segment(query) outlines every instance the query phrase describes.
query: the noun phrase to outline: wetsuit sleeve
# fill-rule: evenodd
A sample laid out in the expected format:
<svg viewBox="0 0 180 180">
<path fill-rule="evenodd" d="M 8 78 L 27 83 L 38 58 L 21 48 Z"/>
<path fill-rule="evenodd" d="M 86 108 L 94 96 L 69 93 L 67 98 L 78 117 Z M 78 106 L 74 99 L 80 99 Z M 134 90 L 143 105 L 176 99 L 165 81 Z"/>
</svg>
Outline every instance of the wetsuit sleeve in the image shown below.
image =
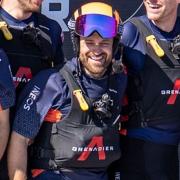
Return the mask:
<svg viewBox="0 0 180 180">
<path fill-rule="evenodd" d="M 124 46 L 131 47 L 133 48 L 136 44 L 139 37 L 139 33 L 135 25 L 130 22 L 128 22 L 123 25 L 123 30 L 122 35 L 121 42 Z"/>
<path fill-rule="evenodd" d="M 20 134 L 25 137 L 32 139 L 36 136 L 43 121 L 46 114 L 53 104 L 54 99 L 58 96 L 59 98 L 62 90 L 58 88 L 55 82 L 54 75 L 55 73 L 51 74 L 48 69 L 47 71 L 43 71 L 33 78 L 25 87 L 23 91 L 20 95 L 19 100 L 17 106 L 17 112 L 14 121 L 13 127 L 13 131 L 18 132 L 16 133 Z"/>
<path fill-rule="evenodd" d="M 136 26 L 130 22 L 127 22 L 123 27 L 123 31 L 121 40 L 121 44 L 123 44 L 124 48 L 124 59 L 123 57 L 124 62 L 128 68 L 128 71 L 132 71 L 134 72 L 138 71 L 142 69 L 144 65 L 145 55 L 145 49 L 143 40 L 140 38 L 140 34 Z"/>
<path fill-rule="evenodd" d="M 2 49 L 0 49 L 0 110 L 8 109 L 10 107 L 14 105 L 15 99 L 15 89 L 13 83 L 12 76 L 11 72 L 10 67 L 7 56 L 6 55 Z"/>
</svg>

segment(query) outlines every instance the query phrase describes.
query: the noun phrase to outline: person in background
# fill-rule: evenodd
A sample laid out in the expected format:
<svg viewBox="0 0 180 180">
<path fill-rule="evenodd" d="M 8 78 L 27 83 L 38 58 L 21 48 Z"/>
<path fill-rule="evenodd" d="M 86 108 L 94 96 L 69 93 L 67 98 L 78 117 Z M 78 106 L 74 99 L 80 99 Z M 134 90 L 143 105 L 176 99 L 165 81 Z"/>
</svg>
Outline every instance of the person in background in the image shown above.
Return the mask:
<svg viewBox="0 0 180 180">
<path fill-rule="evenodd" d="M 125 109 L 128 120 L 124 118 L 124 131 L 121 131 L 127 136 L 124 136 L 121 142 L 122 152 L 122 157 L 120 161 L 121 166 L 120 171 L 120 180 L 178 180 L 178 143 L 180 140 L 180 113 L 179 109 L 180 105 L 180 25 L 180 19 L 177 15 L 177 11 L 180 0 L 144 0 L 144 4 L 146 9 L 146 15 L 134 18 L 124 24 L 121 42 L 124 46 L 124 63 L 126 64 L 128 72 L 128 78 L 127 97 L 128 103 Z"/>
<path fill-rule="evenodd" d="M 62 48 L 62 39 L 61 41 L 62 31 L 60 25 L 55 21 L 47 17 L 39 12 L 42 4 L 43 0 L 1 0 L 0 15 L 1 29 L 0 34 L 1 40 L 0 44 L 4 49 L 9 59 L 12 70 L 13 78 L 17 93 L 19 93 L 22 88 L 35 74 L 41 70 L 64 64 L 63 63 L 64 59 Z"/>
<path fill-rule="evenodd" d="M 18 97 L 25 84 L 30 81 L 30 79 L 40 71 L 44 69 L 50 68 L 56 66 L 62 66 L 64 59 L 62 48 L 62 39 L 61 41 L 62 31 L 60 25 L 55 21 L 47 17 L 39 12 L 42 4 L 43 0 L 1 0 L 0 11 L 0 45 L 4 50 L 8 57 L 12 72 L 13 77 L 13 81 L 16 89 L 16 97 Z M 5 155 L 0 165 L 0 179 L 4 180 L 8 179 L 6 167 L 5 163 L 6 159 Z M 16 109 L 16 105 L 10 109 L 10 123 L 14 118 Z"/>
<path fill-rule="evenodd" d="M 30 170 L 30 179 L 42 180 L 43 179 L 61 179 L 78 180 L 82 179 L 91 180 L 107 180 L 107 167 L 114 161 L 120 157 L 119 133 L 119 121 L 121 106 L 121 101 L 125 90 L 127 77 L 124 71 L 113 71 L 113 58 L 119 42 L 118 26 L 120 22 L 119 13 L 108 4 L 100 2 L 91 2 L 83 5 L 74 12 L 75 25 L 74 36 L 74 43 L 76 43 L 76 48 L 77 56 L 67 62 L 60 71 L 55 69 L 43 71 L 28 83 L 21 95 L 19 101 L 9 148 L 8 159 L 9 177 L 12 179 L 24 180 L 28 177 L 27 170 L 27 165 Z"/>
<path fill-rule="evenodd" d="M 9 108 L 14 105 L 15 99 L 15 89 L 13 84 L 12 79 L 11 73 L 7 56 L 6 55 L 2 49 L 0 49 L 0 160 L 1 160 L 7 144 L 9 135 Z"/>
</svg>

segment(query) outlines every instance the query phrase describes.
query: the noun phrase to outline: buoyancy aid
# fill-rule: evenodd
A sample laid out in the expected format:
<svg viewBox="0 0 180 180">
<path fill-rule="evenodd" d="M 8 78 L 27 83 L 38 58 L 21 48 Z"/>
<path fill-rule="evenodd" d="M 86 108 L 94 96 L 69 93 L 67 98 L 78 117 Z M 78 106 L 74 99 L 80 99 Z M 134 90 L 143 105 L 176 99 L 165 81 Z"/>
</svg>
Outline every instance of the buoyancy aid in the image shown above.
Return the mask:
<svg viewBox="0 0 180 180">
<path fill-rule="evenodd" d="M 179 109 L 180 105 L 180 96 L 179 98 L 180 90 L 180 63 L 179 59 L 175 59 L 173 54 L 169 47 L 169 44 L 165 41 L 160 40 L 156 37 L 156 41 L 160 46 L 164 52 L 164 54 L 161 58 L 157 54 L 150 43 L 148 43 L 146 38 L 153 34 L 140 19 L 134 18 L 130 21 L 136 25 L 146 48 L 146 57 L 143 69 L 137 73 L 129 73 L 128 78 L 128 86 L 127 90 L 128 102 L 128 106 L 124 108 L 125 112 L 123 112 L 124 114 L 128 113 L 128 122 L 124 123 L 129 127 L 148 127 L 155 126 L 160 128 L 161 124 L 165 124 L 167 122 L 178 122 L 180 118 L 180 113 Z"/>
<path fill-rule="evenodd" d="M 65 65 L 64 68 L 60 70 L 60 73 L 64 78 L 68 85 L 71 96 L 71 106 L 70 111 L 66 117 L 55 123 L 44 121 L 37 136 L 36 135 L 35 141 L 29 149 L 30 163 L 30 169 L 54 169 L 56 170 L 62 167 L 69 168 L 103 168 L 108 166 L 112 162 L 116 160 L 120 157 L 119 132 L 119 125 L 120 101 L 117 90 L 117 79 L 116 75 L 112 75 L 109 81 L 110 81 L 109 89 L 107 91 L 113 101 L 113 105 L 111 109 L 112 113 L 112 117 L 104 120 L 99 120 L 95 112 L 92 104 L 95 100 L 88 98 L 79 85 L 72 72 L 71 73 Z M 82 96 L 87 103 L 89 108 L 83 111 L 77 99 L 72 93 L 76 90 L 82 90 Z"/>
<path fill-rule="evenodd" d="M 52 44 L 51 39 L 49 33 L 45 28 L 41 28 L 41 26 L 34 27 L 34 25 L 30 24 L 23 28 L 22 27 L 20 28 L 9 25 L 4 21 L 2 17 L 0 17 L 0 19 L 1 25 L 5 25 L 7 31 L 12 35 L 12 39 L 7 40 L 2 30 L 0 32 L 0 47 L 4 49 L 9 59 L 12 71 L 14 84 L 16 88 L 17 93 L 18 95 L 20 91 L 29 80 L 38 72 L 43 69 L 47 68 L 52 67 L 53 61 L 53 55 Z M 41 25 L 45 23 L 47 18 L 43 15 L 38 13 L 34 15 L 38 16 L 37 17 L 37 24 Z"/>
</svg>

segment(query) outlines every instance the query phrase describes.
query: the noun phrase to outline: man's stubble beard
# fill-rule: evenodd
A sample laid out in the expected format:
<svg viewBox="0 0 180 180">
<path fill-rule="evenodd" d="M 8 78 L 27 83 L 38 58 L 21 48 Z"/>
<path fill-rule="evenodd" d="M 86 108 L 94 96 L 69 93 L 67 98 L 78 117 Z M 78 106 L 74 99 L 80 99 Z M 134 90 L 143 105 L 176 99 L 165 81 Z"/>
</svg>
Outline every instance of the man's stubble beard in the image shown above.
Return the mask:
<svg viewBox="0 0 180 180">
<path fill-rule="evenodd" d="M 85 57 L 81 55 L 79 57 L 81 67 L 86 74 L 88 74 L 93 77 L 95 78 L 99 78 L 103 77 L 103 76 L 106 72 L 110 64 L 109 62 L 108 66 L 105 62 L 104 66 L 105 65 L 108 67 L 104 67 L 103 65 L 98 67 L 96 66 L 94 67 L 90 65 L 92 64 L 88 64 L 88 62 L 87 57 Z M 107 63 L 107 58 L 106 61 Z M 99 71 L 98 69 L 99 67 Z"/>
</svg>

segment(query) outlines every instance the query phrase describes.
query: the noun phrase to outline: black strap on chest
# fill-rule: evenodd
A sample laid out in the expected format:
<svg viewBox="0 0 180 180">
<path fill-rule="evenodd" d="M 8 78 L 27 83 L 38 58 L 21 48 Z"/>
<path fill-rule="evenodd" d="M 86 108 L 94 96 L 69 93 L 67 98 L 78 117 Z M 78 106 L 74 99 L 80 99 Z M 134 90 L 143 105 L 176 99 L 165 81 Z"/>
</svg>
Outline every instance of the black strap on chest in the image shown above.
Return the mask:
<svg viewBox="0 0 180 180">
<path fill-rule="evenodd" d="M 66 81 L 66 82 L 68 85 L 71 91 L 78 89 L 80 89 L 80 87 L 77 82 L 73 74 L 69 68 L 65 65 L 64 65 L 62 69 L 59 70 L 61 71 L 59 71 L 62 76 L 63 76 Z"/>
<path fill-rule="evenodd" d="M 157 42 L 163 50 L 164 50 L 165 54 L 163 57 L 159 57 L 160 60 L 168 66 L 173 67 L 177 65 L 179 65 L 179 61 L 178 63 L 177 61 L 174 57 L 172 51 L 170 49 L 170 44 L 166 41 L 160 40 L 157 36 L 155 37 Z M 144 37 L 145 38 L 149 36 L 154 35 L 151 29 L 148 28 L 146 24 L 139 19 L 137 18 L 133 18 L 129 21 L 131 22 L 138 28 L 139 32 L 141 32 Z M 154 54 L 150 54 L 157 59 L 158 57 L 158 56 Z M 165 61 L 165 59 L 167 59 L 168 57 L 169 61 Z M 143 40 L 146 41 L 146 39 Z"/>
<path fill-rule="evenodd" d="M 44 15 L 37 13 L 35 13 L 35 17 L 37 18 L 37 26 L 30 23 L 30 24 L 23 28 L 22 29 L 17 27 L 17 28 L 6 23 L 1 14 L 0 17 L 0 29 L 2 32 L 5 41 L 12 41 L 10 40 L 16 41 L 16 37 L 23 39 L 20 41 L 18 41 L 18 43 L 20 42 L 28 44 L 32 44 L 32 47 L 35 46 L 38 48 L 41 55 L 41 58 L 48 67 L 52 67 L 53 55 L 52 42 L 50 36 L 45 28 L 44 27 L 42 31 L 42 28 L 39 26 L 43 24 L 47 21 L 47 19 Z M 18 45 L 17 43 L 17 47 L 18 49 Z M 12 38 L 10 37 L 11 35 L 12 37 Z"/>
<path fill-rule="evenodd" d="M 71 71 L 65 64 L 64 66 L 61 70 L 60 68 L 60 73 L 64 78 L 66 80 L 66 84 L 67 82 L 69 89 L 70 87 L 70 92 L 75 96 L 80 106 L 81 110 L 86 111 L 89 109 L 89 105 L 91 101 L 89 97 L 88 99 L 87 97 L 78 83 L 76 77 L 75 79 L 75 74 L 74 76 L 72 71 L 71 73 Z"/>
</svg>

